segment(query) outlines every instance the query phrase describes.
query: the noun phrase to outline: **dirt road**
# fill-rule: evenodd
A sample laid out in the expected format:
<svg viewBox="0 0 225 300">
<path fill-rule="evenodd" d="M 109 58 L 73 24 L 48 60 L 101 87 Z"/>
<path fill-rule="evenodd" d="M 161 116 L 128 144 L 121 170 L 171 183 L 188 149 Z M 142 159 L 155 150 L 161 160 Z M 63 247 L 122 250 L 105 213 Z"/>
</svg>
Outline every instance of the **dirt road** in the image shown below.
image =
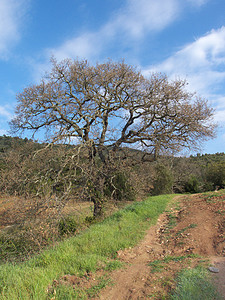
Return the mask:
<svg viewBox="0 0 225 300">
<path fill-rule="evenodd" d="M 219 273 L 212 274 L 220 292 L 225 297 L 225 221 L 224 217 L 225 211 L 225 194 L 218 192 L 218 194 L 182 196 L 177 197 L 178 203 L 174 203 L 170 209 L 160 217 L 156 225 L 150 228 L 142 242 L 134 248 L 118 252 L 119 259 L 125 262 L 125 268 L 112 272 L 111 276 L 113 284 L 105 288 L 101 293 L 98 298 L 105 300 L 145 299 L 149 298 L 154 299 L 166 299 L 167 296 L 175 286 L 175 278 L 178 271 L 185 267 L 193 267 L 199 264 L 212 265 L 219 269 Z"/>
</svg>

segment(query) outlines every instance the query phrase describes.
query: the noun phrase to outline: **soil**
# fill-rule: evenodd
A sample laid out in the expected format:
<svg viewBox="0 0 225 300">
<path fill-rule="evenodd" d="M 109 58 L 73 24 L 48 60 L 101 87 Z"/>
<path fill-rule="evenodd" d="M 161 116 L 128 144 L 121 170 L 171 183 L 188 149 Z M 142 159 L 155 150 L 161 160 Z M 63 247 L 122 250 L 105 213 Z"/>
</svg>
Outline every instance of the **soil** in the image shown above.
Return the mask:
<svg viewBox="0 0 225 300">
<path fill-rule="evenodd" d="M 225 211 L 225 193 L 218 192 L 206 195 L 179 196 L 175 199 L 179 202 L 179 207 L 175 202 L 172 207 L 159 218 L 157 224 L 149 229 L 143 241 L 133 249 L 127 249 L 118 252 L 118 258 L 125 263 L 125 267 L 111 273 L 112 284 L 103 289 L 96 299 L 116 300 L 135 299 L 167 299 L 169 294 L 172 292 L 176 285 L 175 277 L 182 268 L 191 268 L 201 264 L 207 267 L 212 266 L 219 269 L 219 273 L 211 273 L 214 281 L 224 300 L 225 298 L 225 221 L 224 217 Z"/>
</svg>

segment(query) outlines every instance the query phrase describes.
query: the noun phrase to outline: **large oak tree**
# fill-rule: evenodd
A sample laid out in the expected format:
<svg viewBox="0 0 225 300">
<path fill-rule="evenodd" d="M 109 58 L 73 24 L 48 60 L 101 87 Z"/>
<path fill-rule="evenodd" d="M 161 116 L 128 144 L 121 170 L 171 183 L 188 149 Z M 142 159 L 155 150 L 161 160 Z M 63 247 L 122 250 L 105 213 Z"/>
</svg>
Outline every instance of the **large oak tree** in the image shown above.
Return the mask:
<svg viewBox="0 0 225 300">
<path fill-rule="evenodd" d="M 92 188 L 93 192 L 91 198 L 95 205 L 95 214 L 97 215 L 101 209 L 103 191 L 109 168 L 118 157 L 121 149 L 129 147 L 143 150 L 144 152 L 157 154 L 164 150 L 179 151 L 185 147 L 196 147 L 204 140 L 214 135 L 215 127 L 212 120 L 213 110 L 208 106 L 207 101 L 186 90 L 186 82 L 182 80 L 169 81 L 165 75 L 156 73 L 146 78 L 135 68 L 122 62 L 107 61 L 101 64 L 91 65 L 85 60 L 65 60 L 59 63 L 52 59 L 52 70 L 44 77 L 40 83 L 26 88 L 17 96 L 18 102 L 14 118 L 11 123 L 12 127 L 15 131 L 31 130 L 34 134 L 45 131 L 47 141 L 52 143 L 67 142 L 72 142 L 86 150 L 89 163 L 96 166 L 96 160 L 101 162 L 101 172 L 95 173 L 96 182 Z"/>
</svg>

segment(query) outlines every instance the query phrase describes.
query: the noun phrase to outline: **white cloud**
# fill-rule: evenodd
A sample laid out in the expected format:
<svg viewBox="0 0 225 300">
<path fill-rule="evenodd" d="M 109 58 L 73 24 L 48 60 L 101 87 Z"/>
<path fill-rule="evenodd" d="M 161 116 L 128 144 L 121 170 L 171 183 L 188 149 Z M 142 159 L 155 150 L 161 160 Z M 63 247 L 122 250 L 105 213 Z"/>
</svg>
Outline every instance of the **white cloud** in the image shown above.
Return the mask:
<svg viewBox="0 0 225 300">
<path fill-rule="evenodd" d="M 219 123 L 219 124 L 224 126 L 225 124 L 225 108 L 224 110 L 220 110 L 215 112 L 214 119 L 215 121 Z"/>
<path fill-rule="evenodd" d="M 145 75 L 146 75 L 153 71 L 157 71 L 164 72 L 172 77 L 178 77 L 187 78 L 188 81 L 193 89 L 205 94 L 212 92 L 212 89 L 216 89 L 225 79 L 225 71 L 224 67 L 225 61 L 225 27 L 221 27 L 219 30 L 213 30 L 190 44 L 185 46 L 180 50 L 163 62 L 155 66 L 151 66 L 143 71 Z"/>
<path fill-rule="evenodd" d="M 129 36 L 134 38 L 138 38 L 142 37 L 147 33 L 153 31 L 158 31 L 163 29 L 169 24 L 176 19 L 179 9 L 178 0 L 163 0 L 159 1 L 151 0 L 131 0 L 127 2 L 127 6 L 122 10 L 120 12 L 115 19 L 111 21 L 108 25 L 113 29 L 118 32 L 122 30 Z"/>
<path fill-rule="evenodd" d="M 98 53 L 98 50 L 100 50 L 100 42 L 98 38 L 98 33 L 87 33 L 69 40 L 59 47 L 55 49 L 48 49 L 47 52 L 47 56 L 49 56 L 53 55 L 59 60 L 61 60 L 65 58 L 72 57 L 74 58 L 77 57 L 87 58 L 94 55 Z"/>
<path fill-rule="evenodd" d="M 9 48 L 14 44 L 20 39 L 20 30 L 21 20 L 25 10 L 26 4 L 29 0 L 0 0 L 0 57 L 4 59 L 7 55 Z"/>
<path fill-rule="evenodd" d="M 99 54 L 112 44 L 117 43 L 123 43 L 140 40 L 150 33 L 154 32 L 161 31 L 178 18 L 184 6 L 180 0 L 162 0 L 158 1 L 152 0 L 127 0 L 125 5 L 121 9 L 114 13 L 109 21 L 96 31 L 92 31 L 84 32 L 79 36 L 74 37 L 64 42 L 61 46 L 47 50 L 47 54 L 54 54 L 56 58 L 60 60 L 66 57 L 85 57 L 89 59 L 98 55 Z"/>
<path fill-rule="evenodd" d="M 205 35 L 199 38 L 192 43 L 187 45 L 163 62 L 155 66 L 151 66 L 143 71 L 144 75 L 148 75 L 150 73 L 155 71 L 160 72 L 164 72 L 172 79 L 177 77 L 187 79 L 188 84 L 188 90 L 197 91 L 197 93 L 209 100 L 210 104 L 215 108 L 215 112 L 214 119 L 220 126 L 225 127 L 225 98 L 223 94 L 225 78 L 225 27 L 222 27 L 217 30 L 212 30 Z"/>
<path fill-rule="evenodd" d="M 7 118 L 9 121 L 12 117 L 12 115 L 10 111 L 12 108 L 10 108 L 7 106 L 0 106 L 0 116 Z"/>
<path fill-rule="evenodd" d="M 161 31 L 168 26 L 180 16 L 186 5 L 190 5 L 190 0 L 162 0 L 158 1 L 152 0 L 126 0 L 121 8 L 116 11 L 112 12 L 111 18 L 96 31 L 87 31 L 64 41 L 62 44 L 57 47 L 46 49 L 45 53 L 45 57 L 55 56 L 57 60 L 61 60 L 65 58 L 77 58 L 75 57 L 85 58 L 91 60 L 98 60 L 106 50 L 110 53 L 110 48 L 112 48 L 116 45 L 120 45 L 120 49 L 126 48 L 129 45 L 135 45 L 134 47 L 138 47 L 137 45 L 141 45 L 141 41 L 149 34 L 156 32 Z M 205 1 L 197 0 L 191 4 L 197 6 L 203 5 Z"/>
</svg>

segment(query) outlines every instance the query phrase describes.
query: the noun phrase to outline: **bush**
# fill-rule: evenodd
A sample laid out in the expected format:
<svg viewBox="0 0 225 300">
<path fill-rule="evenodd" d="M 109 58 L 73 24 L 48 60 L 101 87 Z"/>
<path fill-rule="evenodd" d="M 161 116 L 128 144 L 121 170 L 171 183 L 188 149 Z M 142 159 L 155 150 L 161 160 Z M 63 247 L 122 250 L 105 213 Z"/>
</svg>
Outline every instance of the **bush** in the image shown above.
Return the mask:
<svg viewBox="0 0 225 300">
<path fill-rule="evenodd" d="M 220 188 L 218 189 L 222 189 L 225 188 L 225 162 L 217 162 L 215 163 L 211 163 L 207 168 L 205 178 L 206 180 L 205 185 L 211 187 L 211 189 L 213 188 L 214 190 Z"/>
<path fill-rule="evenodd" d="M 156 173 L 155 178 L 153 184 L 153 191 L 152 193 L 153 195 L 168 194 L 172 193 L 173 183 L 173 176 L 171 170 L 166 166 L 161 163 L 158 163 L 155 169 Z"/>
<path fill-rule="evenodd" d="M 190 193 L 199 193 L 200 191 L 199 183 L 198 179 L 194 176 L 191 176 L 187 181 L 184 186 L 185 192 Z"/>
<path fill-rule="evenodd" d="M 108 181 L 108 182 L 104 191 L 106 196 L 110 197 L 112 196 L 115 200 L 119 200 L 119 201 L 123 200 L 134 201 L 135 199 L 135 193 L 134 189 L 129 181 L 129 179 L 127 175 L 121 172 L 117 173 Z"/>
<path fill-rule="evenodd" d="M 68 216 L 65 218 L 63 218 L 59 221 L 58 226 L 59 231 L 60 235 L 70 234 L 75 233 L 78 227 L 78 225 L 77 223 L 72 216 Z"/>
<path fill-rule="evenodd" d="M 37 252 L 41 249 L 40 248 L 38 244 L 32 237 L 30 234 L 29 230 L 25 228 L 21 228 L 13 227 L 12 228 L 11 232 L 2 231 L 0 234 L 0 263 L 4 263 L 8 261 L 22 261 L 26 259 L 32 255 L 33 253 Z"/>
</svg>

